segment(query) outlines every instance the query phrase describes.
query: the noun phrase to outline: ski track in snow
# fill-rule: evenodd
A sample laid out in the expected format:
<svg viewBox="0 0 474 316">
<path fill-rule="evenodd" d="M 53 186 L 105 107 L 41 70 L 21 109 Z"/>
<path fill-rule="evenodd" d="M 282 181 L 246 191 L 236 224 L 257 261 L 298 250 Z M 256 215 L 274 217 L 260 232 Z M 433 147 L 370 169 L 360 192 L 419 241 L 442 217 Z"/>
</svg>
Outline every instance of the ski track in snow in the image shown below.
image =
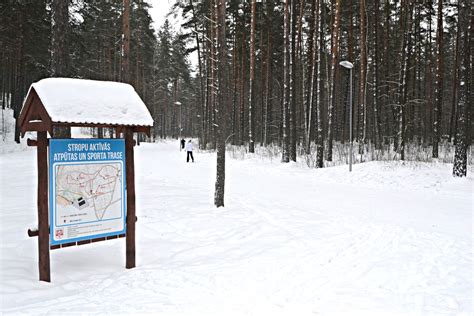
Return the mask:
<svg viewBox="0 0 474 316">
<path fill-rule="evenodd" d="M 227 159 L 225 209 L 213 207 L 216 154 L 195 152 L 196 163 L 185 163 L 185 151 L 178 152 L 178 142 L 136 146 L 137 238 L 137 268 L 125 270 L 125 240 L 121 239 L 51 251 L 52 284 L 37 281 L 37 240 L 27 237 L 26 229 L 36 225 L 36 159 L 34 150 L 0 155 L 1 178 L 0 247 L 0 312 L 7 314 L 63 315 L 70 313 L 89 314 L 146 313 L 150 312 L 165 315 L 473 315 L 473 181 L 471 168 L 467 179 L 451 178 L 451 164 L 376 162 L 355 165 L 351 175 L 345 166 L 314 170 L 293 163 L 285 164 L 255 158 L 242 161 Z"/>
</svg>

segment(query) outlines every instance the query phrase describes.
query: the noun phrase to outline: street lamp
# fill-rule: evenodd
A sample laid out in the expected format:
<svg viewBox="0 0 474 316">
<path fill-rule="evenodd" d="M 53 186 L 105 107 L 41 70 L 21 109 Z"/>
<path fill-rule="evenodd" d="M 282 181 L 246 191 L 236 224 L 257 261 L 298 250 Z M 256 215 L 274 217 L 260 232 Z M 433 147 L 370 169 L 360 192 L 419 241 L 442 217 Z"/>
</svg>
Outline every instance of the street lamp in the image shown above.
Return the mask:
<svg viewBox="0 0 474 316">
<path fill-rule="evenodd" d="M 352 126 L 352 72 L 353 64 L 350 62 L 345 60 L 338 63 L 343 67 L 349 69 L 350 73 L 350 82 L 349 87 L 350 85 L 349 94 L 349 103 L 350 107 L 349 120 L 350 125 L 349 129 L 350 143 L 349 164 L 349 170 L 351 173 L 352 169 L 352 163 L 353 147 Z"/>
</svg>

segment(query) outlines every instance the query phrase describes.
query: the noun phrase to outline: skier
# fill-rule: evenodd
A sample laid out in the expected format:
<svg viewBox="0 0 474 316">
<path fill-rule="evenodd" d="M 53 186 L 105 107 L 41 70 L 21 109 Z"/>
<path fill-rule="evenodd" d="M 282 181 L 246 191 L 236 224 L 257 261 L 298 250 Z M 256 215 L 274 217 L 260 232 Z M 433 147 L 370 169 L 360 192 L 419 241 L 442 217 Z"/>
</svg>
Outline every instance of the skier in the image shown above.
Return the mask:
<svg viewBox="0 0 474 316">
<path fill-rule="evenodd" d="M 187 162 L 189 162 L 189 157 L 191 157 L 192 161 L 193 162 L 194 162 L 193 151 L 193 145 L 190 139 L 187 144 L 186 142 L 187 159 Z"/>
<path fill-rule="evenodd" d="M 185 140 L 183 139 L 182 138 L 180 142 L 181 144 L 180 150 L 185 148 Z"/>
</svg>

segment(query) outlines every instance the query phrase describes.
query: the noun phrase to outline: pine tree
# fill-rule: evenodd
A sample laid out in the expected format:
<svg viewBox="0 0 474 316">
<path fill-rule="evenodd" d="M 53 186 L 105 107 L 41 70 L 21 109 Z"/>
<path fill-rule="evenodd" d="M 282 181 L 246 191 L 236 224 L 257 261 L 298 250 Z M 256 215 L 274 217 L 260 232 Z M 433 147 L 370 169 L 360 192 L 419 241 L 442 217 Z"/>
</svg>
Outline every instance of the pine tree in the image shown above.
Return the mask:
<svg viewBox="0 0 474 316">
<path fill-rule="evenodd" d="M 316 102 L 315 100 L 316 106 L 317 134 L 317 149 L 316 166 L 321 169 L 324 165 L 324 145 L 322 111 L 322 100 L 321 96 L 322 92 L 321 85 L 322 85 L 321 74 L 321 68 L 322 63 L 321 61 L 322 49 L 324 41 L 323 22 L 323 13 L 322 15 L 323 0 L 317 0 L 318 17 L 315 29 L 318 34 L 316 42 L 318 46 L 316 57 L 316 62 L 319 66 L 316 77 Z"/>
<path fill-rule="evenodd" d="M 290 86 L 290 53 L 291 55 L 290 46 L 290 5 L 291 0 L 285 0 L 284 15 L 284 45 L 283 78 L 283 98 L 282 121 L 282 162 L 286 163 L 290 161 L 289 152 L 290 141 L 289 138 L 289 118 L 290 96 L 289 92 Z"/>
<path fill-rule="evenodd" d="M 360 66 L 359 89 L 359 138 L 358 136 L 359 144 L 359 154 L 362 155 L 364 151 L 364 144 L 366 140 L 367 112 L 366 98 L 367 70 L 367 49 L 366 47 L 367 43 L 366 26 L 366 11 L 365 0 L 361 0 L 360 3 Z"/>
<path fill-rule="evenodd" d="M 458 177 L 463 177 L 467 175 L 467 152 L 468 148 L 471 143 L 470 127 L 471 121 L 471 103 L 470 99 L 472 86 L 471 77 L 472 79 L 472 70 L 473 66 L 471 40 L 472 28 L 474 20 L 474 15 L 472 11 L 472 3 L 467 0 L 459 0 L 459 30 L 460 34 L 459 49 L 460 68 L 459 89 L 459 97 L 457 107 L 458 116 L 457 119 L 457 130 L 455 144 L 456 142 L 453 170 L 453 176 Z"/>
<path fill-rule="evenodd" d="M 334 13 L 332 29 L 331 40 L 331 62 L 330 69 L 329 88 L 328 109 L 327 134 L 327 141 L 328 145 L 327 150 L 327 160 L 332 161 L 333 138 L 335 125 L 333 121 L 335 109 L 336 75 L 338 61 L 339 57 L 339 41 L 341 10 L 341 0 L 335 0 L 334 7 Z"/>
<path fill-rule="evenodd" d="M 123 53 L 122 60 L 122 81 L 127 83 L 131 83 L 130 66 L 130 35 L 131 37 L 130 28 L 130 15 L 131 7 L 130 0 L 123 0 L 122 31 L 123 36 L 122 49 Z"/>
<path fill-rule="evenodd" d="M 217 0 L 216 11 L 217 9 L 217 32 L 218 50 L 217 54 L 218 62 L 218 98 L 216 116 L 216 121 L 218 125 L 216 130 L 217 142 L 217 173 L 216 178 L 214 203 L 216 207 L 224 206 L 225 172 L 225 149 L 227 133 L 227 114 L 225 110 L 229 105 L 228 82 L 226 32 L 226 25 L 225 21 L 226 11 L 226 0 Z"/>
<path fill-rule="evenodd" d="M 69 76 L 69 55 L 67 39 L 67 35 L 69 27 L 69 0 L 52 0 L 51 6 L 52 14 L 52 34 L 51 57 L 51 76 L 56 77 L 65 77 Z M 70 127 L 59 127 L 55 126 L 53 130 L 53 137 L 60 138 L 71 138 L 71 131 Z"/>
<path fill-rule="evenodd" d="M 255 61 L 256 57 L 255 55 L 256 19 L 256 0 L 251 0 L 251 22 L 250 45 L 250 69 L 249 92 L 249 106 L 248 104 L 249 112 L 249 152 L 254 154 L 255 150 L 255 101 Z"/>
<path fill-rule="evenodd" d="M 441 117 L 441 113 L 443 98 L 443 31 L 443 0 L 438 0 L 437 29 L 437 35 L 436 42 L 437 50 L 436 75 L 436 79 L 435 104 L 433 114 L 434 118 L 433 123 L 433 147 L 432 158 L 438 158 L 438 144 L 440 140 Z"/>
</svg>

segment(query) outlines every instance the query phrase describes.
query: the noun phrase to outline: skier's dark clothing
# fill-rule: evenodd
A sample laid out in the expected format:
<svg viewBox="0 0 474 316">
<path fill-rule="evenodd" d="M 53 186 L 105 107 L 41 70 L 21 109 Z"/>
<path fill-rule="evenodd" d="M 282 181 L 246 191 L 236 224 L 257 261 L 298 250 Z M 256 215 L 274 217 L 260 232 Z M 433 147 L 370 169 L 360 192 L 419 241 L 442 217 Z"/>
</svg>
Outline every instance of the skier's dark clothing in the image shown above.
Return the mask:
<svg viewBox="0 0 474 316">
<path fill-rule="evenodd" d="M 193 151 L 193 146 L 191 141 L 190 139 L 186 145 L 187 157 L 187 162 L 189 162 L 189 157 L 191 157 L 192 161 L 193 162 L 194 162 Z"/>
<path fill-rule="evenodd" d="M 180 142 L 181 144 L 181 149 L 184 149 L 185 147 L 185 140 L 183 139 L 182 138 Z"/>
<path fill-rule="evenodd" d="M 187 162 L 189 162 L 189 158 L 191 157 L 193 163 L 194 161 L 193 152 L 191 151 L 187 151 Z"/>
</svg>

